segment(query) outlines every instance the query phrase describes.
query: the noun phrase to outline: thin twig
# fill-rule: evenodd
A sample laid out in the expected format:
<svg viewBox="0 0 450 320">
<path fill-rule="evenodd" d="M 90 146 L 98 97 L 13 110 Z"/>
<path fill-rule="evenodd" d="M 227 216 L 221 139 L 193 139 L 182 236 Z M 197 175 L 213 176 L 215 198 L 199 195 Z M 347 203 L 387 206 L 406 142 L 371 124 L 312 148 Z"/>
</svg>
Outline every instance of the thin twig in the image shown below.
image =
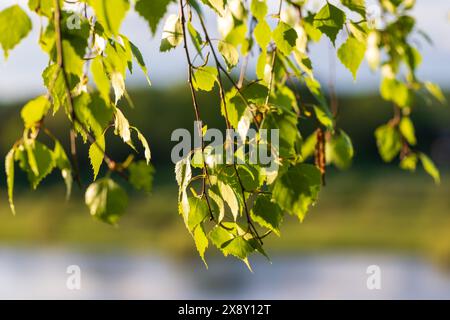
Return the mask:
<svg viewBox="0 0 450 320">
<path fill-rule="evenodd" d="M 186 57 L 188 65 L 188 80 L 192 98 L 195 116 L 197 123 L 202 123 L 200 115 L 199 106 L 197 98 L 195 89 L 193 83 L 193 66 L 188 46 L 187 38 L 186 33 L 186 18 L 184 10 L 183 0 L 179 0 L 179 5 L 183 35 L 184 47 Z M 214 220 L 214 216 L 212 210 L 207 191 L 207 178 L 209 181 L 209 172 L 204 158 L 204 154 L 205 146 L 203 134 L 201 126 L 198 127 L 198 133 L 201 139 L 201 143 L 203 163 L 202 195 L 205 199 L 207 204 L 211 220 Z"/>
</svg>

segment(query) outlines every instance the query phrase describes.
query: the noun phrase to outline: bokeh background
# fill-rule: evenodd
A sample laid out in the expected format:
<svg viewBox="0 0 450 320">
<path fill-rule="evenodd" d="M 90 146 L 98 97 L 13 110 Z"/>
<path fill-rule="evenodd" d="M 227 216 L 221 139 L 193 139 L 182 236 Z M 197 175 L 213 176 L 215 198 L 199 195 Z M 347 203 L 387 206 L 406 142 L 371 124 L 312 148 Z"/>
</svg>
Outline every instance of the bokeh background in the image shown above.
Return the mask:
<svg viewBox="0 0 450 320">
<path fill-rule="evenodd" d="M 170 154 L 172 146 L 169 135 L 177 128 L 193 128 L 193 116 L 189 92 L 185 82 L 186 68 L 182 50 L 176 50 L 168 54 L 158 53 L 160 29 L 152 39 L 144 21 L 133 13 L 126 20 L 123 31 L 141 48 L 149 68 L 153 86 L 148 88 L 140 74 L 128 75 L 129 90 L 136 107 L 125 109 L 130 121 L 144 132 L 151 145 L 156 172 L 154 189 L 151 195 L 132 193 L 129 209 L 117 228 L 93 220 L 83 202 L 83 193 L 75 188 L 72 199 L 64 201 L 64 186 L 58 174 L 50 175 L 36 192 L 31 192 L 24 176 L 19 174 L 15 193 L 17 216 L 11 216 L 7 201 L 3 162 L 0 163 L 0 298 L 53 298 L 76 299 L 82 298 L 167 299 L 212 298 L 251 299 L 337 299 L 424 298 L 450 299 L 450 108 L 418 98 L 413 115 L 419 139 L 419 148 L 430 154 L 441 170 L 442 182 L 439 187 L 420 169 L 414 174 L 402 171 L 395 166 L 383 164 L 378 155 L 373 135 L 375 128 L 392 117 L 392 107 L 380 99 L 378 93 L 379 77 L 363 65 L 355 84 L 349 72 L 330 57 L 330 45 L 326 39 L 312 47 L 312 59 L 319 79 L 326 85 L 334 73 L 340 108 L 339 125 L 353 138 L 356 154 L 353 167 L 345 172 L 329 170 L 327 187 L 321 192 L 321 199 L 302 225 L 295 218 L 287 217 L 280 237 L 267 237 L 266 244 L 272 263 L 255 256 L 250 259 L 255 273 L 250 273 L 240 261 L 222 257 L 213 249 L 207 251 L 208 271 L 197 255 L 193 242 L 177 212 L 177 189 Z M 21 132 L 20 109 L 27 100 L 45 92 L 39 77 L 47 62 L 37 45 L 39 20 L 34 17 L 34 32 L 12 52 L 9 60 L 0 60 L 0 156 L 4 157 Z M 425 57 L 418 76 L 441 85 L 445 92 L 450 93 L 450 2 L 446 0 L 418 0 L 414 13 L 419 27 L 433 38 L 432 46 L 419 37 L 416 39 Z M 214 96 L 201 95 L 202 112 L 209 127 L 221 128 L 222 120 L 218 118 L 219 103 Z M 66 288 L 66 267 L 77 264 L 82 269 L 82 290 L 72 292 Z M 366 286 L 368 265 L 378 265 L 382 272 L 382 290 L 369 291 Z M 67 123 L 58 114 L 49 124 L 62 138 L 66 135 Z M 114 142 L 109 148 L 117 159 L 125 158 L 129 150 Z M 81 152 L 85 183 L 91 178 L 85 148 Z M 26 7 L 26 0 L 1 0 L 0 10 L 16 2 Z M 215 29 L 215 21 L 209 17 L 210 29 Z M 301 130 L 308 133 L 308 124 L 302 124 Z M 320 6 L 323 1 L 311 1 L 313 6 Z"/>
</svg>

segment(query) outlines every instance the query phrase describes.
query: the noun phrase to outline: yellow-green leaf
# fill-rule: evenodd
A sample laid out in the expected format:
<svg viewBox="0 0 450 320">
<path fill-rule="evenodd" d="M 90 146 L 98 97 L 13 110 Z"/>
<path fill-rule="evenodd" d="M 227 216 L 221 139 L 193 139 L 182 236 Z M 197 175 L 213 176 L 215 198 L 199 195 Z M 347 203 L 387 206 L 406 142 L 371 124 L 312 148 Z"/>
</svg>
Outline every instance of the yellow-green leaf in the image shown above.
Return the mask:
<svg viewBox="0 0 450 320">
<path fill-rule="evenodd" d="M 338 56 L 340 60 L 345 67 L 350 70 L 353 76 L 354 80 L 356 80 L 357 72 L 364 58 L 366 50 L 366 44 L 357 40 L 357 39 L 353 37 L 349 37 L 345 43 L 339 48 L 338 52 Z"/>
<path fill-rule="evenodd" d="M 128 196 L 121 186 L 109 178 L 104 178 L 92 184 L 88 188 L 85 195 L 85 204 L 89 207 L 91 215 L 104 222 L 109 224 L 116 225 L 118 221 L 125 211 L 128 201 Z"/>
<path fill-rule="evenodd" d="M 432 160 L 426 155 L 422 153 L 418 155 L 422 163 L 424 169 L 434 180 L 436 184 L 440 184 L 440 173 L 438 169 Z"/>
<path fill-rule="evenodd" d="M 3 49 L 5 58 L 7 58 L 9 51 L 15 48 L 20 42 L 23 39 L 28 35 L 32 28 L 32 23 L 28 16 L 22 8 L 18 5 L 14 5 L 7 8 L 0 12 L 0 44 Z"/>
<path fill-rule="evenodd" d="M 199 224 L 194 230 L 193 235 L 196 247 L 198 252 L 204 263 L 207 268 L 208 266 L 205 259 L 205 253 L 209 243 L 202 224 Z"/>
<path fill-rule="evenodd" d="M 130 7 L 130 4 L 128 0 L 89 0 L 88 2 L 95 12 L 96 17 L 101 24 L 105 29 L 105 31 L 109 33 L 114 36 L 117 36 L 119 33 L 121 25 Z"/>
<path fill-rule="evenodd" d="M 401 133 L 410 145 L 416 145 L 417 142 L 414 125 L 410 117 L 403 117 L 400 122 L 399 127 Z"/>
<path fill-rule="evenodd" d="M 106 147 L 105 138 L 103 135 L 100 135 L 95 142 L 90 146 L 89 151 L 89 157 L 93 171 L 94 177 L 94 181 L 95 181 L 98 175 L 99 171 L 104 159 L 104 155 Z"/>
<path fill-rule="evenodd" d="M 7 178 L 8 195 L 8 199 L 10 206 L 11 210 L 15 216 L 16 213 L 13 199 L 14 181 L 14 161 L 15 151 L 13 148 L 7 155 L 5 159 L 5 170 Z"/>
<path fill-rule="evenodd" d="M 219 51 L 223 57 L 227 65 L 228 69 L 232 69 L 233 68 L 238 64 L 239 60 L 239 53 L 237 49 L 232 45 L 223 41 L 221 41 L 218 46 Z"/>
<path fill-rule="evenodd" d="M 194 75 L 193 83 L 196 90 L 209 91 L 213 89 L 215 84 L 217 80 L 218 73 L 216 68 L 211 66 L 204 66 L 206 67 L 201 67 L 195 70 Z"/>
<path fill-rule="evenodd" d="M 21 116 L 24 122 L 26 128 L 31 128 L 35 126 L 38 122 L 42 120 L 50 108 L 50 102 L 46 96 L 41 96 L 27 103 L 23 108 L 21 112 Z"/>
</svg>

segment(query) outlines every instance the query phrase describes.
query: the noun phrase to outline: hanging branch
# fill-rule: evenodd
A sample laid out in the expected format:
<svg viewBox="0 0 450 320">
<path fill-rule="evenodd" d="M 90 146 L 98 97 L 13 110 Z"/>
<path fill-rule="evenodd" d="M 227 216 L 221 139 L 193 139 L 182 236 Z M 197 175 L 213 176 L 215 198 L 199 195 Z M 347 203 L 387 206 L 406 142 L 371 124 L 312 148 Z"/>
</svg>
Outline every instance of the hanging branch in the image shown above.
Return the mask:
<svg viewBox="0 0 450 320">
<path fill-rule="evenodd" d="M 128 176 L 123 171 L 102 148 L 84 125 L 77 117 L 74 106 L 73 99 L 68 80 L 67 74 L 65 70 L 65 65 L 62 41 L 61 22 L 61 10 L 58 0 L 54 0 L 54 4 L 55 10 L 54 14 L 55 36 L 57 60 L 57 64 L 59 68 L 58 72 L 61 72 L 67 102 L 70 115 L 73 123 L 70 132 L 71 151 L 75 172 L 75 176 L 80 186 L 82 185 L 80 176 L 77 153 L 76 140 L 76 133 L 73 124 L 77 124 L 82 129 L 90 143 L 95 145 L 104 155 L 104 159 L 110 171 L 116 172 L 126 180 L 128 180 Z"/>
<path fill-rule="evenodd" d="M 228 109 L 227 102 L 225 96 L 224 88 L 222 80 L 222 70 L 221 65 L 216 52 L 210 38 L 208 33 L 204 22 L 200 16 L 201 25 L 204 32 L 206 41 L 209 45 L 216 67 L 218 74 L 218 79 L 220 98 L 224 108 L 226 126 L 230 131 L 232 128 L 229 120 L 228 113 Z M 245 189 L 237 167 L 235 161 L 233 161 L 233 167 L 238 180 L 240 186 L 240 190 L 243 198 L 243 205 L 249 228 L 251 232 L 262 245 L 262 240 L 257 231 L 256 227 L 255 227 L 251 218 L 249 210 L 246 202 Z M 227 72 L 224 73 L 228 74 Z"/>
<path fill-rule="evenodd" d="M 185 54 L 188 65 L 188 81 L 191 93 L 195 116 L 197 123 L 202 123 L 200 115 L 198 100 L 196 94 L 193 82 L 193 66 L 189 51 L 186 33 L 186 19 L 185 15 L 184 10 L 183 0 L 179 0 L 179 6 L 181 21 L 183 37 Z M 207 191 L 207 180 L 209 180 L 209 173 L 206 162 L 204 156 L 205 144 L 201 125 L 198 129 L 198 133 L 200 137 L 201 141 L 201 147 L 203 167 L 202 192 L 202 197 L 205 197 L 206 202 L 208 206 L 208 210 L 210 215 L 210 219 L 215 220 L 212 210 Z"/>
</svg>

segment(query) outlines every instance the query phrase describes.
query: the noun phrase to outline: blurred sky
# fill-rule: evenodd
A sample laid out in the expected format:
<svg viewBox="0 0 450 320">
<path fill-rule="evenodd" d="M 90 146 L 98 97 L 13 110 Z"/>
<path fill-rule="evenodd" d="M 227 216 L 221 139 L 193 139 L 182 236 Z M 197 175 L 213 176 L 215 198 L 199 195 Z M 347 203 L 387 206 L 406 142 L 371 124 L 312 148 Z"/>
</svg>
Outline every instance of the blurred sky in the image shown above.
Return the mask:
<svg viewBox="0 0 450 320">
<path fill-rule="evenodd" d="M 427 32 L 434 42 L 433 46 L 428 45 L 421 36 L 415 36 L 424 57 L 424 61 L 419 71 L 419 77 L 436 82 L 446 89 L 450 89 L 450 0 L 418 0 L 414 13 L 418 21 L 418 27 Z M 44 92 L 40 75 L 47 63 L 47 58 L 37 45 L 39 25 L 39 20 L 35 14 L 31 14 L 34 28 L 31 35 L 12 51 L 8 60 L 0 59 L 0 101 L 10 101 L 26 98 Z M 126 19 L 122 30 L 141 50 L 148 65 L 151 79 L 155 86 L 167 86 L 182 82 L 186 77 L 186 69 L 183 51 L 179 48 L 169 53 L 159 53 L 159 41 L 161 34 L 161 25 L 155 37 L 151 36 L 145 21 L 133 12 Z M 371 73 L 365 62 L 358 75 L 358 82 L 354 83 L 350 73 L 337 61 L 336 85 L 339 92 L 349 92 L 356 93 L 377 90 L 379 77 Z M 326 83 L 329 79 L 330 69 L 330 42 L 324 36 L 321 42 L 312 46 L 311 55 L 314 67 L 318 78 Z M 145 85 L 145 79 L 136 68 L 136 73 L 128 78 L 128 84 L 135 85 Z M 28 0 L 1 0 L 0 10 L 14 3 L 20 3 L 26 9 Z M 216 22 L 210 12 L 208 12 L 208 22 L 211 30 L 216 30 Z M 324 2 L 319 0 L 311 0 L 311 7 L 319 7 Z M 168 12 L 174 13 L 178 11 L 176 6 L 172 6 Z"/>
</svg>

